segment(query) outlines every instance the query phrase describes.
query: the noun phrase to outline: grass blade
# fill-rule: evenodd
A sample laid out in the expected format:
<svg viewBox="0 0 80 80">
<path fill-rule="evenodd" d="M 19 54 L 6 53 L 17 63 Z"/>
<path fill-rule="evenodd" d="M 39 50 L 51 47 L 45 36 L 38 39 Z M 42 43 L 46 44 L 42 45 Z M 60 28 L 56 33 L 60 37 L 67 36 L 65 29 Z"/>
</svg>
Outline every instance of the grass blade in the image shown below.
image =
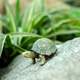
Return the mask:
<svg viewBox="0 0 80 80">
<path fill-rule="evenodd" d="M 15 33 L 10 33 L 11 36 L 18 37 L 40 37 L 42 36 L 32 33 L 30 33 L 26 32 L 28 33 L 24 32 L 19 32 L 21 33 L 17 32 Z"/>
<path fill-rule="evenodd" d="M 80 33 L 80 31 L 78 30 L 60 30 L 58 31 L 53 33 L 46 37 L 48 37 L 48 38 L 56 36 L 63 35 L 73 34 Z"/>
<path fill-rule="evenodd" d="M 29 7 L 24 14 L 21 27 L 23 28 L 23 31 L 28 32 L 32 31 L 31 30 L 33 17 L 34 15 L 33 16 L 34 12 L 34 4 L 33 2 L 31 6 L 29 6 Z"/>
<path fill-rule="evenodd" d="M 35 21 L 37 18 L 36 15 L 42 15 L 42 14 L 44 11 L 44 0 L 34 0 L 33 2 L 29 7 L 24 14 L 24 16 L 22 22 L 22 26 L 20 26 L 24 29 L 22 30 L 26 32 L 31 32 L 34 26 L 33 26 Z M 36 19 L 33 19 L 35 18 L 36 16 Z"/>
<path fill-rule="evenodd" d="M 16 0 L 16 12 L 15 10 L 16 14 L 16 18 L 15 21 L 16 19 L 16 24 L 17 28 L 20 20 L 20 0 Z"/>
<path fill-rule="evenodd" d="M 20 45 L 21 43 L 21 39 L 24 38 L 31 38 L 29 37 L 34 38 L 39 38 L 43 36 L 41 36 L 33 33 L 29 33 L 23 32 L 24 33 L 19 32 L 21 33 L 13 33 L 9 34 L 11 35 L 12 44 L 15 45 Z"/>
<path fill-rule="evenodd" d="M 9 20 L 9 27 L 8 25 L 10 32 L 16 32 L 16 26 L 14 17 L 13 12 L 10 5 L 7 3 L 5 3 L 6 7 L 5 5 L 6 9 L 7 16 Z"/>
<path fill-rule="evenodd" d="M 3 50 L 3 49 L 6 37 L 6 35 L 0 34 L 0 58 Z"/>
</svg>

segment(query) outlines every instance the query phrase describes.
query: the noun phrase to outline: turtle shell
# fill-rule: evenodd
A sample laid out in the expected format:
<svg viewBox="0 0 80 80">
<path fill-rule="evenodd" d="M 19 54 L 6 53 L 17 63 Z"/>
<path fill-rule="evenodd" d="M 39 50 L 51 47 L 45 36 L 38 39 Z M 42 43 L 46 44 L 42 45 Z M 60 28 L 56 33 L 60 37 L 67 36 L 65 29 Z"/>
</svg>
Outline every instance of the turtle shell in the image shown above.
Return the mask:
<svg viewBox="0 0 80 80">
<path fill-rule="evenodd" d="M 37 53 L 39 54 L 46 55 L 50 55 L 54 53 L 55 53 L 56 49 L 56 47 L 54 43 L 49 39 L 45 38 L 40 38 L 42 39 L 38 39 L 33 45 L 32 50 Z"/>
</svg>

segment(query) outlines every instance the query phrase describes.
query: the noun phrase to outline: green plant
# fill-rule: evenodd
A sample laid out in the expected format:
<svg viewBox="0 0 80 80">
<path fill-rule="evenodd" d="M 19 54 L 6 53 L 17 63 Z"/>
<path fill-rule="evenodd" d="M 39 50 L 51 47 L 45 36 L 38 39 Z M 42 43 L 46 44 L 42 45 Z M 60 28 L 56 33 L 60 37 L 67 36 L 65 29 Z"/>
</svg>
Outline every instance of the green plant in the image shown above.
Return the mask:
<svg viewBox="0 0 80 80">
<path fill-rule="evenodd" d="M 15 14 L 13 8 L 11 6 L 7 1 L 7 0 L 5 2 L 5 6 L 6 14 L 4 16 L 0 17 L 0 21 L 1 21 L 3 26 L 2 35 L 5 35 L 0 37 L 2 38 L 1 41 L 2 39 L 1 46 L 0 55 L 1 57 L 2 53 L 4 47 L 7 48 L 7 51 L 9 47 L 10 48 L 12 49 L 12 53 L 11 54 L 7 54 L 13 56 L 26 50 L 26 49 L 30 49 L 31 45 L 32 47 L 33 42 L 39 38 L 43 37 L 47 37 L 43 34 L 45 33 L 41 34 L 39 28 L 44 27 L 44 26 L 48 20 L 49 22 L 50 20 L 46 11 L 43 0 L 34 0 L 32 4 L 26 8 L 26 9 L 22 14 L 20 11 L 19 5 L 20 1 L 19 3 L 20 0 L 16 0 L 16 7 L 15 11 L 16 9 Z M 35 6 L 36 4 L 37 3 L 38 8 Z"/>
<path fill-rule="evenodd" d="M 51 20 L 54 22 L 54 23 L 51 29 L 50 28 L 50 33 L 53 28 L 54 32 L 53 32 L 47 37 L 50 38 L 54 36 L 56 36 L 56 40 L 63 41 L 67 41 L 65 40 L 71 39 L 75 37 L 79 37 L 80 35 L 80 18 L 79 20 L 80 14 L 80 9 L 78 8 L 74 8 L 70 7 L 72 8 L 65 10 L 65 9 L 53 11 L 51 12 L 52 16 Z"/>
<path fill-rule="evenodd" d="M 63 40 L 65 41 L 74 37 L 80 36 L 80 27 L 79 29 L 80 23 L 80 18 L 79 20 L 80 13 L 80 9 L 76 8 L 72 8 L 67 10 L 62 10 L 64 9 L 61 10 L 49 11 L 48 12 L 44 5 L 44 0 L 34 0 L 31 5 L 29 5 L 21 14 L 20 9 L 20 4 L 19 6 L 20 0 L 16 0 L 16 9 L 13 9 L 10 4 L 6 0 L 5 2 L 5 6 L 6 14 L 4 16 L 0 16 L 0 22 L 3 27 L 2 27 L 3 29 L 1 34 L 0 35 L 0 56 L 1 56 L 3 52 L 4 55 L 5 48 L 7 50 L 13 49 L 12 50 L 12 52 L 10 51 L 11 54 L 8 54 L 10 57 L 14 56 L 19 53 L 21 53 L 26 50 L 30 50 L 32 45 L 34 42 L 36 40 L 42 37 L 44 37 L 49 38 L 53 40 L 56 36 L 56 41 L 63 41 Z M 5 53 L 6 54 L 8 53 Z"/>
</svg>

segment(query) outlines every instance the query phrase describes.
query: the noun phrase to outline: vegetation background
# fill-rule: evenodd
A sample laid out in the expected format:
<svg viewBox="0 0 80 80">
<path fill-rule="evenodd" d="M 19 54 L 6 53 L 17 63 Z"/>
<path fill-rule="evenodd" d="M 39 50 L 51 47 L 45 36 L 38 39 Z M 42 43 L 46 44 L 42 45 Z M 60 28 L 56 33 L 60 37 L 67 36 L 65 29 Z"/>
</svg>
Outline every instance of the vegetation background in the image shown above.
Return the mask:
<svg viewBox="0 0 80 80">
<path fill-rule="evenodd" d="M 1 12 L 0 19 L 0 65 L 1 65 L 0 67 L 5 67 L 16 55 L 20 54 L 25 51 L 28 50 L 30 50 L 33 44 L 36 40 L 40 38 L 45 37 L 50 39 L 58 45 L 68 40 L 70 40 L 76 37 L 80 37 L 80 8 L 78 7 L 74 7 L 69 5 L 65 3 L 61 0 L 33 0 L 35 1 L 27 0 L 1 0 L 0 3 L 0 14 Z"/>
<path fill-rule="evenodd" d="M 63 0 L 45 0 L 45 5 L 46 3 L 47 8 L 54 8 L 52 7 L 57 8 L 58 7 L 59 8 L 64 6 L 68 6 L 66 5 L 65 4 Z M 20 4 L 21 10 L 23 10 L 25 6 L 30 4 L 32 1 L 33 0 L 20 0 Z M 0 13 L 2 13 L 4 9 L 3 8 L 4 4 L 3 0 L 0 0 Z M 9 3 L 15 7 L 16 3 L 16 0 L 7 0 Z"/>
</svg>

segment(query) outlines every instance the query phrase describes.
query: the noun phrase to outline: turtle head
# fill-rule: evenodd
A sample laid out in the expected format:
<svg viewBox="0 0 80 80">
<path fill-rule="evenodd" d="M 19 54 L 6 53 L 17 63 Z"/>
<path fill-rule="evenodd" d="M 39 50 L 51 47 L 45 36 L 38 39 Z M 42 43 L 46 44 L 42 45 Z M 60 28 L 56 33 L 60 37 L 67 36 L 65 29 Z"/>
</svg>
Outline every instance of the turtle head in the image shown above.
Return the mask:
<svg viewBox="0 0 80 80">
<path fill-rule="evenodd" d="M 31 51 L 26 51 L 22 53 L 23 56 L 27 58 L 35 58 L 35 53 Z"/>
</svg>

